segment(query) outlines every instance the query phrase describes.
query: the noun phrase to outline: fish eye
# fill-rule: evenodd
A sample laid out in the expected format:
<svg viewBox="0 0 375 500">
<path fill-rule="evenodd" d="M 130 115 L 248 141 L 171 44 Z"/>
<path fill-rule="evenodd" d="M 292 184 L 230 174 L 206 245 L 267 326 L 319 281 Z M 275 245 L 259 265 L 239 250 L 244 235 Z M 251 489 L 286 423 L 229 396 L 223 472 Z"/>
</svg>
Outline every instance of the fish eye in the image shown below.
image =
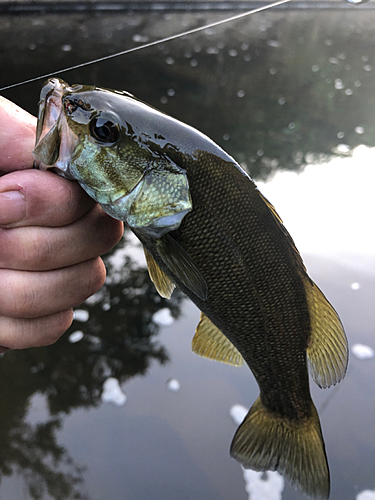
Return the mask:
<svg viewBox="0 0 375 500">
<path fill-rule="evenodd" d="M 118 125 L 104 117 L 97 117 L 92 119 L 90 123 L 90 132 L 92 137 L 97 141 L 101 143 L 114 143 L 118 141 L 120 133 Z"/>
</svg>

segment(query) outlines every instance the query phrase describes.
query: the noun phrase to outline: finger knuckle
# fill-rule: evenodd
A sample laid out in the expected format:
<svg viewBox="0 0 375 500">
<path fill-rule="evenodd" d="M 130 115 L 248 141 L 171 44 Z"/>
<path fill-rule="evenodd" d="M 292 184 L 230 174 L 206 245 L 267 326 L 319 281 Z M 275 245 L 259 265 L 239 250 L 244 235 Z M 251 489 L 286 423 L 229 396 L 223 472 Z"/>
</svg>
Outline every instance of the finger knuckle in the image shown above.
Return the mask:
<svg viewBox="0 0 375 500">
<path fill-rule="evenodd" d="M 68 329 L 73 321 L 73 312 L 71 309 L 64 311 L 60 312 L 51 316 L 48 327 L 45 331 L 44 335 L 40 337 L 40 346 L 45 346 L 54 344 Z"/>
<path fill-rule="evenodd" d="M 29 319 L 21 318 L 11 318 L 0 315 L 0 344 L 8 347 L 12 349 L 20 349 L 32 347 L 38 347 L 50 345 L 56 342 L 61 336 L 68 329 L 72 322 L 73 318 L 73 311 L 70 309 L 51 315 Z"/>
<path fill-rule="evenodd" d="M 79 280 L 80 284 L 77 290 L 76 300 L 73 306 L 77 306 L 89 297 L 100 290 L 103 285 L 105 281 L 106 276 L 106 272 L 104 264 L 101 258 L 99 257 L 86 262 L 80 266 L 80 273 Z"/>
<path fill-rule="evenodd" d="M 48 228 L 45 228 L 43 232 L 36 232 L 24 242 L 23 257 L 24 266 L 31 270 L 39 270 L 49 268 L 53 262 L 55 251 L 52 242 L 52 238 L 50 238 Z"/>
<path fill-rule="evenodd" d="M 98 292 L 103 285 L 105 281 L 106 276 L 106 272 L 104 264 L 101 258 L 99 257 L 90 261 L 90 271 L 88 274 L 87 292 L 91 294 Z"/>
<path fill-rule="evenodd" d="M 7 313 L 11 316 L 17 318 L 21 317 L 28 318 L 38 314 L 39 308 L 39 299 L 36 291 L 33 287 L 27 286 L 24 280 L 20 279 L 14 281 L 9 287 L 7 297 L 8 304 Z"/>
</svg>

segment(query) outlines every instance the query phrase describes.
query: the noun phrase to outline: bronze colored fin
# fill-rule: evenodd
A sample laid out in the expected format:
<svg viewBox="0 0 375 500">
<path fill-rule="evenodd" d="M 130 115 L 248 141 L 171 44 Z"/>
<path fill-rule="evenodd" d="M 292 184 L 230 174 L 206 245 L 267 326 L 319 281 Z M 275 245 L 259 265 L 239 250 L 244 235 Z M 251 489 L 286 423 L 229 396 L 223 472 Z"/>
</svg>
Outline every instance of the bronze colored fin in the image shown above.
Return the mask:
<svg viewBox="0 0 375 500">
<path fill-rule="evenodd" d="M 201 314 L 200 321 L 197 327 L 192 343 L 192 350 L 198 355 L 240 367 L 243 363 L 243 359 L 242 356 L 238 350 L 216 326 L 202 313 Z"/>
<path fill-rule="evenodd" d="M 308 359 L 310 372 L 315 382 L 322 388 L 326 388 L 337 383 L 344 377 L 348 362 L 348 345 L 345 333 L 340 320 L 336 312 L 319 288 L 314 283 L 305 279 L 305 287 L 310 316 L 311 326 L 311 336 L 307 350 Z"/>
<path fill-rule="evenodd" d="M 171 279 L 162 271 L 146 248 L 144 248 L 144 251 L 150 277 L 156 288 L 159 294 L 163 297 L 168 299 L 170 298 L 175 287 L 175 285 Z"/>
<path fill-rule="evenodd" d="M 317 412 L 311 400 L 311 415 L 299 421 L 292 421 L 270 413 L 262 404 L 260 396 L 249 411 L 243 422 L 237 430 L 231 445 L 231 455 L 245 467 L 258 471 L 277 470 L 282 474 L 296 487 L 309 496 L 326 499 L 329 497 L 330 485 L 329 472 L 324 443 Z"/>
<path fill-rule="evenodd" d="M 172 272 L 184 285 L 201 299 L 206 301 L 207 295 L 207 285 L 204 279 L 192 260 L 185 250 L 168 234 L 167 234 L 156 241 L 156 247 L 163 261 Z"/>
</svg>

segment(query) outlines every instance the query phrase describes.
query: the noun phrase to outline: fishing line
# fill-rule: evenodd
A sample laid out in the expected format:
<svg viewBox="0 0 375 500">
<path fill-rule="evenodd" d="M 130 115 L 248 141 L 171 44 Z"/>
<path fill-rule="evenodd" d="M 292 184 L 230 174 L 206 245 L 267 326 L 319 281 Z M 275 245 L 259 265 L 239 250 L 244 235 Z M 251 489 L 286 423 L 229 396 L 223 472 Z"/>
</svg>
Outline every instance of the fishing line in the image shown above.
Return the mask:
<svg viewBox="0 0 375 500">
<path fill-rule="evenodd" d="M 253 14 L 290 2 L 292 0 L 279 0 L 279 1 L 263 6 L 254 9 L 231 17 L 196 28 L 184 32 L 169 36 L 165 38 L 151 42 L 116 53 L 105 56 L 83 63 L 79 64 L 63 69 L 49 73 L 0 88 L 1 91 L 16 87 L 53 76 L 65 72 L 80 68 L 120 56 L 148 48 L 153 46 L 189 35 L 208 29 L 213 28 L 222 24 L 234 21 Z"/>
</svg>

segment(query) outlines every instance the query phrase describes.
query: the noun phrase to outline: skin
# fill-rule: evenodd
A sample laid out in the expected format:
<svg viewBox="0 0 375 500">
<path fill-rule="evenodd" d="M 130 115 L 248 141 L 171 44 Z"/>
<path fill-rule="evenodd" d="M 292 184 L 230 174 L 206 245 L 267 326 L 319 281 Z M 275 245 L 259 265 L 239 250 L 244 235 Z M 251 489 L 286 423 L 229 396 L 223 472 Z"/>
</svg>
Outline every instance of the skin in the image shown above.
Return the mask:
<svg viewBox="0 0 375 500">
<path fill-rule="evenodd" d="M 91 199 L 84 192 L 76 182 L 69 181 L 52 173 L 33 169 L 33 150 L 35 139 L 36 118 L 9 101 L 0 96 L 0 284 L 0 351 L 48 345 L 55 342 L 71 325 L 73 318 L 72 308 L 78 305 L 100 289 L 104 282 L 106 271 L 100 256 L 111 249 L 122 237 L 123 223 L 111 218 Z"/>
</svg>

